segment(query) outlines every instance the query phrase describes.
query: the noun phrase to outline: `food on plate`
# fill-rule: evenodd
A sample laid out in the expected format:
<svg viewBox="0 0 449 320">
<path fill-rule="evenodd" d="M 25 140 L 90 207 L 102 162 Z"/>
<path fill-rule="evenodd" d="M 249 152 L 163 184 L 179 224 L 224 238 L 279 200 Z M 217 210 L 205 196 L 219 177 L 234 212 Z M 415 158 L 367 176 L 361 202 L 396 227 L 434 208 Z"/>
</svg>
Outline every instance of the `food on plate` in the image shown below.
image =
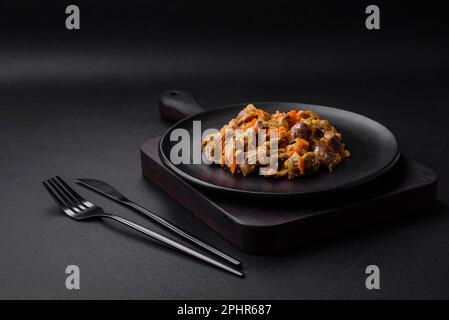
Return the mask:
<svg viewBox="0 0 449 320">
<path fill-rule="evenodd" d="M 218 159 L 218 164 L 227 169 L 233 174 L 242 174 L 246 176 L 258 171 L 264 176 L 273 177 L 285 177 L 292 179 L 313 174 L 321 168 L 333 172 L 342 161 L 350 156 L 350 152 L 346 148 L 342 140 L 342 136 L 328 120 L 322 119 L 314 112 L 305 110 L 293 110 L 271 114 L 253 105 L 249 104 L 237 114 L 236 118 L 230 120 L 219 132 L 208 135 L 202 142 L 202 147 L 208 160 Z M 270 161 L 262 161 L 264 155 L 276 163 L 276 169 L 271 169 Z M 220 154 L 215 154 L 217 142 L 224 147 L 219 148 Z M 259 140 L 259 134 L 265 134 L 265 140 Z M 235 132 L 230 138 L 226 139 L 229 132 Z M 228 143 L 232 143 L 232 148 L 225 148 Z M 240 143 L 241 148 L 235 147 Z"/>
</svg>

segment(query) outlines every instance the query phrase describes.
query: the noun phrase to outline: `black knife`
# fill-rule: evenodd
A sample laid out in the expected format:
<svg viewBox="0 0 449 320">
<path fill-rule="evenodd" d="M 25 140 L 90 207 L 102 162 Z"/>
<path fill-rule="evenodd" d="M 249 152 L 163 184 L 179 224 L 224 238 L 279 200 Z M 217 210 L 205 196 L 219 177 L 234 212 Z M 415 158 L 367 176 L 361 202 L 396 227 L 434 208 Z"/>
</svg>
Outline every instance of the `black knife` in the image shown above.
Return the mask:
<svg viewBox="0 0 449 320">
<path fill-rule="evenodd" d="M 111 199 L 123 205 L 130 207 L 135 210 L 158 223 L 169 230 L 170 230 L 200 247 L 229 262 L 237 266 L 241 266 L 241 262 L 202 241 L 154 213 L 146 209 L 134 202 L 130 200 L 109 184 L 95 179 L 77 179 L 77 183 L 85 187 Z"/>
</svg>

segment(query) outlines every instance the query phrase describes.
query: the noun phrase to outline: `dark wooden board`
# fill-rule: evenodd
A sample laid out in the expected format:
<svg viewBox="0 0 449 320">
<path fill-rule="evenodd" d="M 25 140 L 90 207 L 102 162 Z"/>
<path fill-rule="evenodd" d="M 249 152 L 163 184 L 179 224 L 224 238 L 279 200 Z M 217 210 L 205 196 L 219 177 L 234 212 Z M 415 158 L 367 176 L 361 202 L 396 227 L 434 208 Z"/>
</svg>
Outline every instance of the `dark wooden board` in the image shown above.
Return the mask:
<svg viewBox="0 0 449 320">
<path fill-rule="evenodd" d="M 234 196 L 227 193 L 218 193 L 201 189 L 188 183 L 163 165 L 158 154 L 159 137 L 148 140 L 141 148 L 142 174 L 197 217 L 242 251 L 254 254 L 270 254 L 366 225 L 385 221 L 412 213 L 426 208 L 435 204 L 437 179 L 436 175 L 432 170 L 420 163 L 402 158 L 389 172 L 371 182 L 350 190 L 325 196 L 298 200 L 294 198 L 277 200 L 272 198 L 267 199 L 241 196 Z"/>
</svg>

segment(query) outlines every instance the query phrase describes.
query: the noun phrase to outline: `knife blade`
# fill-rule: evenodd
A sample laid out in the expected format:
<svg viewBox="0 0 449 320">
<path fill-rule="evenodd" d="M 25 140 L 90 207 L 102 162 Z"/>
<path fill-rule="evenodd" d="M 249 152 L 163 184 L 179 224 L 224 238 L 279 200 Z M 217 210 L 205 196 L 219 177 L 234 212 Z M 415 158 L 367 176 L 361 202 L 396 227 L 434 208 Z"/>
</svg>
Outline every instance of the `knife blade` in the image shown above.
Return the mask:
<svg viewBox="0 0 449 320">
<path fill-rule="evenodd" d="M 121 204 L 129 207 L 158 223 L 162 226 L 196 245 L 221 258 L 237 266 L 241 265 L 240 261 L 217 249 L 199 239 L 186 231 L 175 225 L 153 212 L 132 201 L 125 196 L 114 187 L 100 180 L 82 178 L 77 179 L 77 183 L 108 198 Z"/>
</svg>

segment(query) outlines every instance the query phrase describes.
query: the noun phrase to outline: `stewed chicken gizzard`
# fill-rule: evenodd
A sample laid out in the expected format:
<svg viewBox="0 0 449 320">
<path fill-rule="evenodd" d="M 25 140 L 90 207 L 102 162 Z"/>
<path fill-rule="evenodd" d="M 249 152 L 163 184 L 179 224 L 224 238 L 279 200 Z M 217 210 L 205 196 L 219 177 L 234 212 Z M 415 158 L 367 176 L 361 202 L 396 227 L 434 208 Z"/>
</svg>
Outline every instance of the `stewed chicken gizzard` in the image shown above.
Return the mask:
<svg viewBox="0 0 449 320">
<path fill-rule="evenodd" d="M 303 110 L 291 110 L 287 112 L 277 112 L 273 114 L 268 113 L 250 103 L 243 110 L 239 112 L 236 118 L 230 120 L 219 132 L 207 136 L 202 142 L 202 147 L 209 160 L 217 159 L 214 154 L 214 145 L 218 140 L 225 146 L 226 130 L 241 130 L 244 146 L 242 150 L 234 150 L 231 161 L 225 161 L 225 147 L 221 148 L 218 159 L 221 166 L 229 169 L 232 174 L 242 174 L 246 176 L 255 172 L 259 167 L 268 168 L 268 163 L 263 163 L 253 156 L 259 152 L 259 148 L 264 147 L 263 151 L 268 157 L 270 153 L 270 132 L 276 131 L 277 149 L 276 159 L 277 163 L 277 170 L 264 170 L 262 174 L 269 177 L 285 177 L 292 179 L 312 174 L 323 168 L 331 172 L 335 170 L 342 161 L 350 156 L 350 152 L 345 149 L 345 145 L 342 141 L 342 136 L 328 120 L 321 119 L 315 112 Z M 267 134 L 265 144 L 261 146 L 257 145 L 255 150 L 250 150 L 248 143 L 250 136 L 258 133 L 263 128 Z M 236 161 L 238 155 L 243 161 Z M 235 154 L 239 152 L 243 154 Z"/>
</svg>

